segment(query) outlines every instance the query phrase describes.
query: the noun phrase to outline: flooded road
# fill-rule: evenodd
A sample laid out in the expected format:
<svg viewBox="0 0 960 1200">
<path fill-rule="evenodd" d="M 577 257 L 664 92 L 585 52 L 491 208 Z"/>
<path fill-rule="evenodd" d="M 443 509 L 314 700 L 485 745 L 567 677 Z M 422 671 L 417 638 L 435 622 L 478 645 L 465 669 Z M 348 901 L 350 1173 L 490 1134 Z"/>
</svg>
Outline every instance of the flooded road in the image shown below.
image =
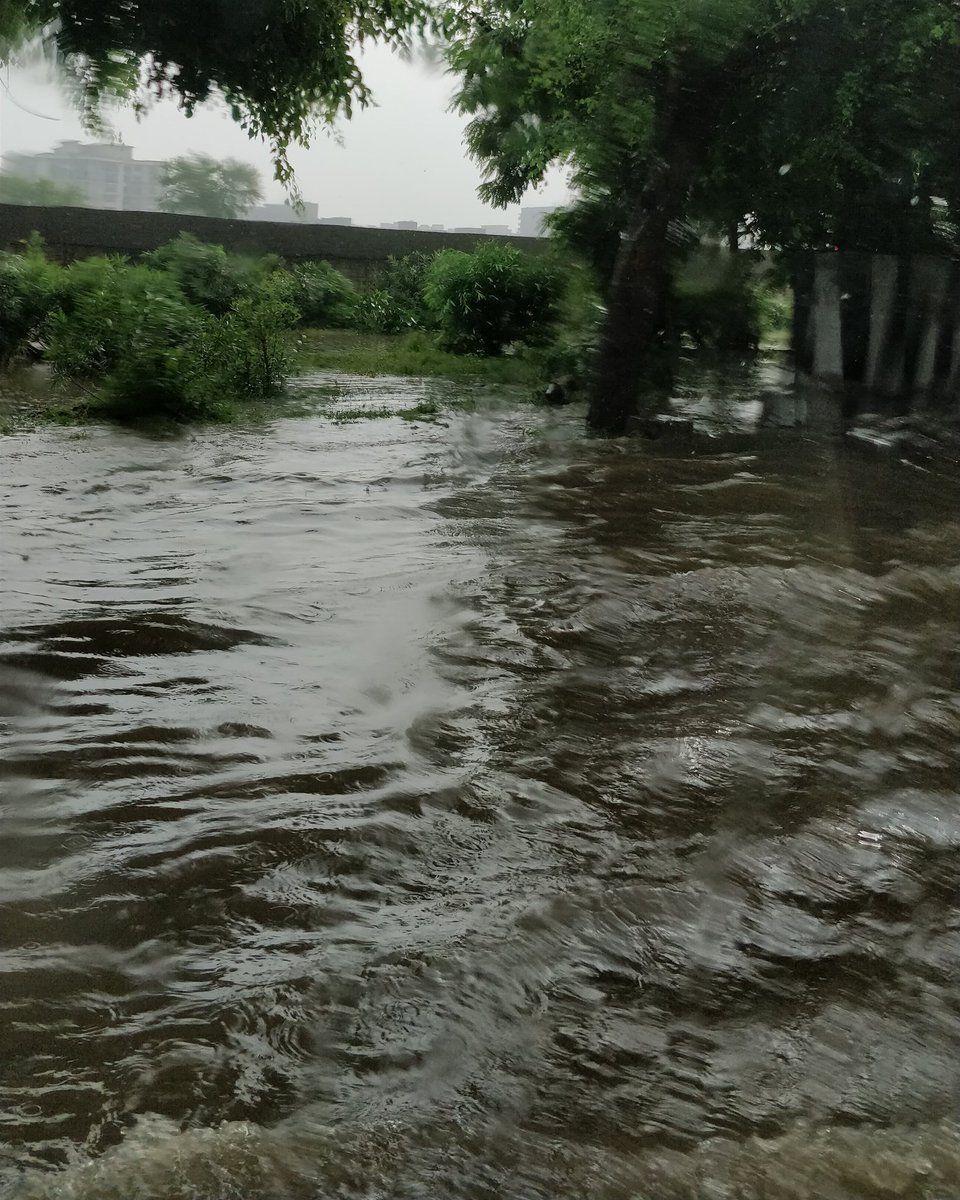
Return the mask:
<svg viewBox="0 0 960 1200">
<path fill-rule="evenodd" d="M 46 428 L 2 438 L 4 787 L 0 818 L 0 1194 L 7 1200 L 387 1200 L 952 1200 L 960 1194 L 960 514 L 958 487 L 916 468 L 859 460 L 833 440 L 774 433 L 743 449 L 700 453 L 584 438 L 580 417 L 500 401 L 432 423 L 284 417 L 266 425 L 156 437 L 108 428 Z"/>
</svg>

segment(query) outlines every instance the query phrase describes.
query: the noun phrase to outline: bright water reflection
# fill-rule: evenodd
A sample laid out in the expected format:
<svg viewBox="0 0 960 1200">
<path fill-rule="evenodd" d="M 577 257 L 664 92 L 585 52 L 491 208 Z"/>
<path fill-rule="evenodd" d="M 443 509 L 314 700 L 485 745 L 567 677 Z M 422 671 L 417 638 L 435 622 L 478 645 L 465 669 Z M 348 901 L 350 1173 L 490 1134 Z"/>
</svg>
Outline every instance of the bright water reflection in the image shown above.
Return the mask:
<svg viewBox="0 0 960 1200">
<path fill-rule="evenodd" d="M 502 403 L 420 427 L 395 419 L 337 425 L 311 417 L 161 440 L 107 429 L 51 429 L 4 438 L 4 793 L 0 839 L 0 1176 L 14 1197 L 286 1200 L 319 1197 L 871 1200 L 959 1195 L 960 966 L 960 525 L 957 488 L 918 470 L 851 459 L 834 442 L 778 433 L 741 452 L 690 453 L 584 440 L 578 418 Z"/>
</svg>

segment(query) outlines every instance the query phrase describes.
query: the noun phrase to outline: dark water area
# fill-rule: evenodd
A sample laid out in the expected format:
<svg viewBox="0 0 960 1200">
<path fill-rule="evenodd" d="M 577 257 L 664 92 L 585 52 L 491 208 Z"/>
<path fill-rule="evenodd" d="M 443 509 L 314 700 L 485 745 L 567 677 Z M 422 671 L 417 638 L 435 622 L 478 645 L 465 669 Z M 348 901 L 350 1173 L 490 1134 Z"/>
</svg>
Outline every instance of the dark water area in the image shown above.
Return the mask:
<svg viewBox="0 0 960 1200">
<path fill-rule="evenodd" d="M 257 425 L 155 436 L 103 427 L 43 428 L 2 438 L 2 803 L 0 807 L 0 1194 L 7 1200 L 318 1200 L 322 1198 L 477 1200 L 954 1200 L 960 1193 L 960 499 L 957 482 L 914 466 L 861 459 L 829 436 L 779 431 L 740 448 L 677 448 L 585 439 L 579 412 L 552 413 L 502 399 L 427 425 L 395 419 L 338 423 L 308 414 Z M 757 397 L 707 389 L 687 398 L 700 417 L 739 421 Z"/>
</svg>

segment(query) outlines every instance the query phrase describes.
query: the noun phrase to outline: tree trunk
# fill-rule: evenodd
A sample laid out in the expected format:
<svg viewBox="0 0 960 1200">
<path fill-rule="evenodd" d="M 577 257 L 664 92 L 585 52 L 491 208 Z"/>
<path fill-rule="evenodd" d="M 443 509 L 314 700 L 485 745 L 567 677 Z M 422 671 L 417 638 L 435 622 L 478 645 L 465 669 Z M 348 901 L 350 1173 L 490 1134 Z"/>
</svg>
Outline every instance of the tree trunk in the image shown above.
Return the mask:
<svg viewBox="0 0 960 1200">
<path fill-rule="evenodd" d="M 627 232 L 620 247 L 609 292 L 606 317 L 601 335 L 599 357 L 587 418 L 592 429 L 616 435 L 622 434 L 635 411 L 645 364 L 649 364 L 652 354 L 661 352 L 665 337 L 666 302 L 669 274 L 669 251 L 668 232 L 672 214 L 661 207 L 644 213 Z"/>
<path fill-rule="evenodd" d="M 587 421 L 595 430 L 615 435 L 624 433 L 637 405 L 645 365 L 654 366 L 654 355 L 661 355 L 661 365 L 665 363 L 667 303 L 670 279 L 671 244 L 669 235 L 671 225 L 683 215 L 687 192 L 702 150 L 702 130 L 689 134 L 675 108 L 661 125 L 663 132 L 657 141 L 661 149 L 652 166 L 647 183 L 636 204 L 634 220 L 622 238 L 609 291 L 606 320 L 601 334 L 598 363 L 593 383 Z"/>
</svg>

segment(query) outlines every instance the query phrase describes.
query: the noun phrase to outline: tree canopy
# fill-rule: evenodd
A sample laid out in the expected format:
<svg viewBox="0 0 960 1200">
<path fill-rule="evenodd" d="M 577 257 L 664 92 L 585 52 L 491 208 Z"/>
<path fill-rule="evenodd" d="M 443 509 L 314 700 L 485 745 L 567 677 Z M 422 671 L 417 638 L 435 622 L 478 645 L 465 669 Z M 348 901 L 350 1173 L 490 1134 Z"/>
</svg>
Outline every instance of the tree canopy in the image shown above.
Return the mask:
<svg viewBox="0 0 960 1200">
<path fill-rule="evenodd" d="M 470 118 L 468 145 L 485 170 L 483 195 L 496 203 L 515 201 L 555 163 L 571 164 L 580 202 L 563 222 L 608 275 L 608 311 L 591 414 L 598 425 L 621 430 L 635 402 L 641 366 L 662 341 L 667 318 L 671 248 L 683 242 L 684 223 L 703 218 L 722 226 L 744 221 L 761 244 L 907 251 L 947 247 L 958 206 L 956 132 L 960 101 L 960 7 L 952 0 L 683 0 L 465 0 L 451 22 L 450 60 L 461 81 L 456 103 Z"/>
<path fill-rule="evenodd" d="M 45 179 L 30 179 L 12 172 L 2 172 L 0 176 L 0 203 L 24 205 L 85 206 L 86 198 L 80 190 Z"/>
<path fill-rule="evenodd" d="M 254 167 L 234 159 L 219 161 L 202 153 L 176 158 L 166 163 L 161 177 L 160 208 L 164 211 L 213 217 L 236 218 L 242 216 L 261 199 L 262 193 L 259 174 Z"/>
<path fill-rule="evenodd" d="M 461 79 L 456 103 L 469 116 L 468 145 L 487 172 L 482 194 L 496 204 L 514 201 L 554 163 L 568 161 L 586 203 L 620 210 L 642 191 L 653 163 L 677 137 L 679 120 L 689 143 L 698 143 L 687 212 L 726 225 L 731 217 L 748 217 L 755 236 L 771 244 L 842 245 L 878 248 L 882 240 L 931 227 L 933 196 L 959 202 L 956 133 L 960 116 L 960 6 L 948 0 L 671 0 L 506 0 L 461 8 L 451 47 L 451 62 Z"/>
<path fill-rule="evenodd" d="M 120 95 L 132 99 L 150 93 L 174 97 L 189 113 L 217 88 L 236 119 L 251 136 L 262 136 L 270 143 L 279 179 L 292 178 L 286 155 L 291 144 L 305 141 L 317 120 L 329 120 L 367 102 L 370 96 L 354 55 L 366 38 L 400 43 L 427 17 L 424 0 L 0 0 L 0 55 L 28 35 L 42 35 L 54 44 L 63 63 L 79 83 L 90 114 L 104 97 Z"/>
</svg>

